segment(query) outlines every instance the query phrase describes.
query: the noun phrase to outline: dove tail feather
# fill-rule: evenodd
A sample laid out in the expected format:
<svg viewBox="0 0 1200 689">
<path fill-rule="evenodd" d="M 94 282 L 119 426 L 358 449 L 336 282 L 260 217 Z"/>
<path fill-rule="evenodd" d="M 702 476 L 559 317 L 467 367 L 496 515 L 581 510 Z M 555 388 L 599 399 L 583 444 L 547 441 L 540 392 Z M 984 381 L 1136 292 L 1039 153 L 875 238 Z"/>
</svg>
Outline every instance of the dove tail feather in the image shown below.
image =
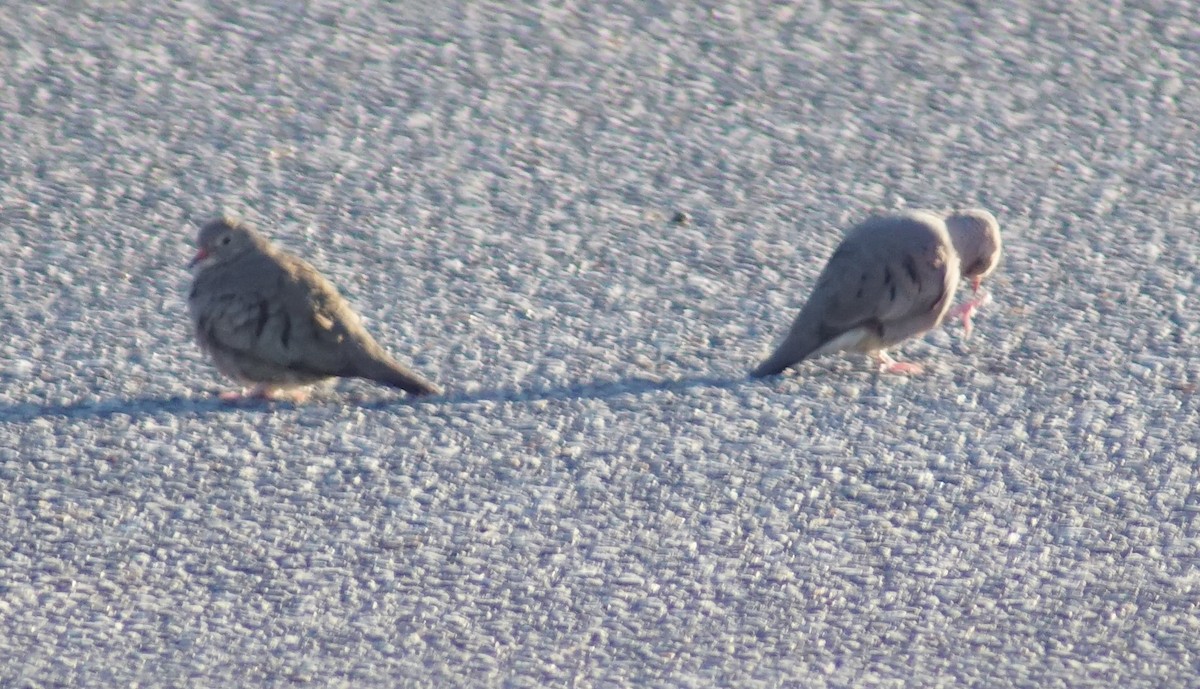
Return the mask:
<svg viewBox="0 0 1200 689">
<path fill-rule="evenodd" d="M 772 357 L 765 361 L 753 370 L 750 374 L 750 378 L 761 378 L 776 375 L 782 373 L 791 364 L 783 363 L 775 357 Z"/>
<path fill-rule="evenodd" d="M 802 361 L 809 356 L 816 350 L 817 346 L 807 334 L 798 334 L 794 328 L 769 358 L 764 361 L 749 374 L 753 378 L 760 378 L 781 373 L 788 368 Z"/>
<path fill-rule="evenodd" d="M 441 393 L 441 389 L 433 383 L 426 380 L 419 375 L 394 362 L 372 359 L 359 366 L 355 374 L 357 377 L 366 378 L 393 387 L 401 389 L 413 395 L 433 395 Z"/>
<path fill-rule="evenodd" d="M 394 369 L 385 377 L 376 377 L 376 381 L 404 390 L 413 395 L 435 395 L 441 392 L 439 387 L 415 374 L 399 369 Z"/>
</svg>

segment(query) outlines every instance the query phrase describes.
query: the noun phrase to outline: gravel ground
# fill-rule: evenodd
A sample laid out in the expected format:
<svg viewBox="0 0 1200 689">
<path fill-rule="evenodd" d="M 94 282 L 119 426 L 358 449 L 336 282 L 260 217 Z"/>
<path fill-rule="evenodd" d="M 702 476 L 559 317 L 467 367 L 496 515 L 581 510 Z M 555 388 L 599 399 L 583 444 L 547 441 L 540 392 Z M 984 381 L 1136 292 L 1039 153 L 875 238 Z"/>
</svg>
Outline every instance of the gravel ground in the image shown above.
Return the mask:
<svg viewBox="0 0 1200 689">
<path fill-rule="evenodd" d="M 0 344 L 0 687 L 109 687 L 545 687 L 1180 687 L 1200 685 L 1200 360 L 1194 304 L 1200 302 L 1200 11 L 1194 3 L 843 3 L 658 2 L 404 3 L 147 3 L 56 1 L 0 5 L 0 313 L 7 336 Z M 389 349 L 448 388 L 446 396 L 418 402 L 365 382 L 340 382 L 305 405 L 222 406 L 213 394 L 226 386 L 190 340 L 184 297 L 191 240 L 198 224 L 225 208 L 243 213 L 334 278 Z M 1006 229 L 1006 255 L 972 339 L 949 327 L 902 348 L 928 371 L 916 379 L 880 377 L 856 357 L 824 358 L 781 378 L 750 382 L 745 375 L 781 336 L 843 230 L 872 209 L 963 205 L 991 208 Z"/>
</svg>

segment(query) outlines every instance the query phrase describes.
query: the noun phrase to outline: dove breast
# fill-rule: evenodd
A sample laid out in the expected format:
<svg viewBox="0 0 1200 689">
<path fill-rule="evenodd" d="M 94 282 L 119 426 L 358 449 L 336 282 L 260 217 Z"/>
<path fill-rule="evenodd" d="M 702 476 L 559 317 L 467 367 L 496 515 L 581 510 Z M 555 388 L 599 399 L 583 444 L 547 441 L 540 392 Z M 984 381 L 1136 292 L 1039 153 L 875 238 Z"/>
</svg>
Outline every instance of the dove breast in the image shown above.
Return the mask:
<svg viewBox="0 0 1200 689">
<path fill-rule="evenodd" d="M 253 251 L 242 254 L 219 266 L 199 273 L 189 296 L 189 305 L 198 342 L 212 357 L 219 371 L 243 383 L 264 383 L 287 386 L 310 384 L 339 374 L 344 363 L 336 347 L 340 340 L 332 313 L 344 310 L 334 288 L 312 268 L 289 256 L 266 252 Z M 358 319 L 351 314 L 337 313 L 354 323 Z"/>
</svg>

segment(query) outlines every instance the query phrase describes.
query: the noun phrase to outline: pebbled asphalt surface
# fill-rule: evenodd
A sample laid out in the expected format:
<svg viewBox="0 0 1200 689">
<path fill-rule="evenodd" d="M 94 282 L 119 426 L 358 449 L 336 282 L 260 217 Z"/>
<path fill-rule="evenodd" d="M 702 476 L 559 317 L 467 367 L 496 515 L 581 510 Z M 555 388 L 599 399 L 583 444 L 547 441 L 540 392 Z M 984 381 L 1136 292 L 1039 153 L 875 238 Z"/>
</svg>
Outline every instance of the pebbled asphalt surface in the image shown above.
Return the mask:
<svg viewBox="0 0 1200 689">
<path fill-rule="evenodd" d="M 1200 299 L 1200 11 L 1193 3 L 883 3 L 535 2 L 525 3 L 210 3 L 67 2 L 0 6 L 0 475 L 0 686 L 643 687 L 1185 687 L 1200 684 L 1200 363 L 1194 306 Z M 341 382 L 305 405 L 223 406 L 214 395 L 226 386 L 189 339 L 185 302 L 189 243 L 199 223 L 224 209 L 239 211 L 334 278 L 389 349 L 447 387 L 446 396 L 417 402 L 363 382 Z M 750 382 L 745 375 L 783 332 L 843 230 L 874 208 L 987 206 L 1005 228 L 1006 255 L 971 340 L 950 326 L 902 348 L 928 372 L 915 380 L 878 376 L 854 357 L 819 359 L 782 378 Z"/>
</svg>

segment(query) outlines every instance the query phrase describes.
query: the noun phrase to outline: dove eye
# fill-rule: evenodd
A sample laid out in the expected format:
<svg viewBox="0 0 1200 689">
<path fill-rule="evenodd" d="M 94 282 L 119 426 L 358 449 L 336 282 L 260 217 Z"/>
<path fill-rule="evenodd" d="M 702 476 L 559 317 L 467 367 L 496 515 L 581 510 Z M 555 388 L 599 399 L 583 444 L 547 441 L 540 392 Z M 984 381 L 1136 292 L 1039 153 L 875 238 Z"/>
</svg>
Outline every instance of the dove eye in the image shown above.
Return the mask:
<svg viewBox="0 0 1200 689">
<path fill-rule="evenodd" d="M 227 245 L 231 242 L 231 237 L 227 235 L 223 237 L 222 238 L 220 242 L 223 245 Z"/>
</svg>

